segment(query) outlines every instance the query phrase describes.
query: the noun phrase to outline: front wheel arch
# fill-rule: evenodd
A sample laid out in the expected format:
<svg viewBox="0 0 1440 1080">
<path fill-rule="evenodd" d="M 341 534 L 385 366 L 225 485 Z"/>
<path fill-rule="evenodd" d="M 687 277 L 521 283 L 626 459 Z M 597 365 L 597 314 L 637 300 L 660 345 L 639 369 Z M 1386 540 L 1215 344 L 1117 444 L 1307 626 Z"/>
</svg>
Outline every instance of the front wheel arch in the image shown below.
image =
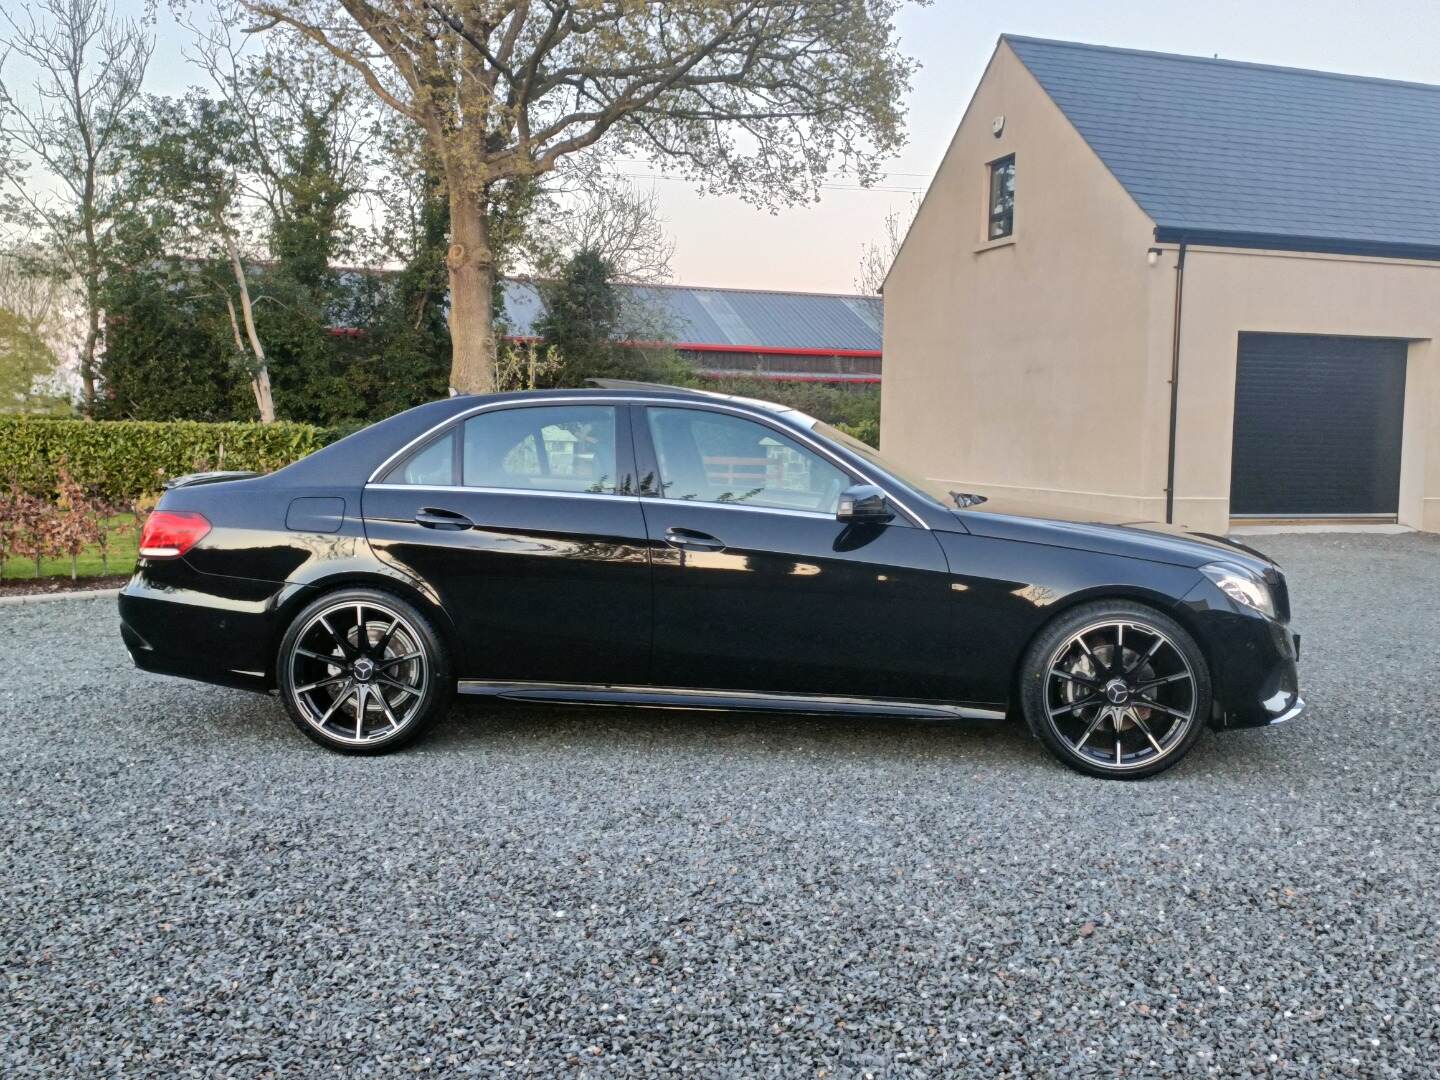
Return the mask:
<svg viewBox="0 0 1440 1080">
<path fill-rule="evenodd" d="M 1140 587 L 1120 585 L 1104 585 L 1086 588 L 1067 595 L 1046 610 L 1045 616 L 1024 640 L 1016 653 L 1010 679 L 1008 715 L 1023 716 L 1019 697 L 1025 659 L 1033 645 L 1054 623 L 1078 607 L 1099 602 L 1136 603 L 1155 609 L 1178 622 L 1194 640 L 1213 674 L 1214 664 L 1211 652 L 1192 611 L 1173 597 Z M 1202 580 L 1197 572 L 1196 581 Z"/>
</svg>

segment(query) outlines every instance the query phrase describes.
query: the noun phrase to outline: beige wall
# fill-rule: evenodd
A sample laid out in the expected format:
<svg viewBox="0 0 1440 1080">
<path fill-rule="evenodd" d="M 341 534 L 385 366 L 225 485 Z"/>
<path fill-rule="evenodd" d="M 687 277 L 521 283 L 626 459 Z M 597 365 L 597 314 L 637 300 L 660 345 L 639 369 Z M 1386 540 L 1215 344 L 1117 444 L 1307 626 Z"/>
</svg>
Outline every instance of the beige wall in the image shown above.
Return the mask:
<svg viewBox="0 0 1440 1080">
<path fill-rule="evenodd" d="M 967 490 L 1136 519 L 1164 520 L 1176 250 L 1165 244 L 1152 267 L 1153 225 L 1003 42 L 992 59 L 886 283 L 882 443 L 886 452 L 917 471 Z M 1440 264 L 1192 247 L 1187 257 L 1177 438 L 1176 521 L 1206 531 L 1227 531 L 1236 358 L 1241 331 L 1379 336 L 1410 339 L 1399 520 L 1416 527 L 1440 530 L 1440 344 Z M 989 161 L 1016 155 L 1016 220 L 1013 242 L 984 243 Z M 1005 116 L 1003 137 L 992 136 L 992 118 Z"/>
<path fill-rule="evenodd" d="M 1168 415 L 1157 415 L 1149 404 L 1168 397 L 1170 307 L 1153 310 L 1147 282 L 1174 276 L 1146 264 L 1154 227 L 1005 44 L 1000 44 L 887 279 L 881 442 L 886 452 L 927 475 L 987 494 L 1049 499 L 1078 507 L 1100 506 L 1136 517 L 1162 515 Z M 989 162 L 1013 152 L 1017 158 L 1014 242 L 988 246 L 984 241 Z M 1003 137 L 992 136 L 992 119 L 1005 116 Z"/>
<path fill-rule="evenodd" d="M 1245 331 L 1364 336 L 1409 339 L 1402 457 L 1400 523 L 1440 532 L 1440 358 L 1435 343 L 1440 337 L 1440 264 L 1321 255 L 1192 248 L 1187 257 L 1182 344 L 1180 412 L 1177 428 L 1177 520 L 1209 530 L 1224 529 L 1228 519 L 1235 384 L 1239 334 Z"/>
</svg>

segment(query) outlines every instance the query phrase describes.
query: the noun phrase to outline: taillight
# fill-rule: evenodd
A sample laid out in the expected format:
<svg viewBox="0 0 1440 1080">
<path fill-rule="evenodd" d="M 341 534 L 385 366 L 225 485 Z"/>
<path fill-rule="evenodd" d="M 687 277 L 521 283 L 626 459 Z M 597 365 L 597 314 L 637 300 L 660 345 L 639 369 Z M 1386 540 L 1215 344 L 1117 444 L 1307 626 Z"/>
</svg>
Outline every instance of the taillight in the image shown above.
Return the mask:
<svg viewBox="0 0 1440 1080">
<path fill-rule="evenodd" d="M 211 525 L 203 515 L 195 512 L 158 510 L 151 513 L 145 522 L 140 540 L 139 553 L 141 557 L 155 559 L 181 558 L 211 530 Z"/>
</svg>

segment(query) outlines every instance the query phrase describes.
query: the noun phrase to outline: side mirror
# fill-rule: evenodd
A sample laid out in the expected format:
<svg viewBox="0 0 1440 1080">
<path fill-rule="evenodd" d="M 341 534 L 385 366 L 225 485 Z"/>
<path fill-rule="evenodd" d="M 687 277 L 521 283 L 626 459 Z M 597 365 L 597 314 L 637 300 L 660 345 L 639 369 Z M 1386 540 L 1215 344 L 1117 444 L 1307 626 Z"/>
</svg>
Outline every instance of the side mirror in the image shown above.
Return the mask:
<svg viewBox="0 0 1440 1080">
<path fill-rule="evenodd" d="M 869 484 L 857 484 L 848 488 L 841 493 L 836 514 L 837 520 L 852 522 L 881 522 L 889 520 L 893 517 L 884 491 L 877 486 Z"/>
</svg>

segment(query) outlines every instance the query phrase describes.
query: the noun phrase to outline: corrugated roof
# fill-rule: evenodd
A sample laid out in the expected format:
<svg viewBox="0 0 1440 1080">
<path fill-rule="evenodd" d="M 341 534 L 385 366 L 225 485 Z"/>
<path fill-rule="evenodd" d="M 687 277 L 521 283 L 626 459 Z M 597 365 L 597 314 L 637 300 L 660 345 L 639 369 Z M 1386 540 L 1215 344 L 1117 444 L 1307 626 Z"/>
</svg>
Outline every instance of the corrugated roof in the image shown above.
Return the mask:
<svg viewBox="0 0 1440 1080">
<path fill-rule="evenodd" d="M 882 346 L 883 302 L 879 297 L 668 286 L 620 286 L 626 303 L 644 312 L 643 323 L 659 327 L 658 335 L 677 344 L 719 348 L 755 348 L 806 350 L 880 351 Z M 535 328 L 545 306 L 535 282 L 509 278 L 501 283 L 507 332 L 516 337 L 536 337 Z"/>
<path fill-rule="evenodd" d="M 1428 257 L 1428 248 L 1440 254 L 1440 87 L 1207 58 L 1156 53 L 1006 35 L 1005 40 L 1126 189 L 1169 237 L 1243 233 L 1255 242 L 1268 236 L 1301 248 L 1368 251 L 1390 246 L 1395 254 Z"/>
</svg>

